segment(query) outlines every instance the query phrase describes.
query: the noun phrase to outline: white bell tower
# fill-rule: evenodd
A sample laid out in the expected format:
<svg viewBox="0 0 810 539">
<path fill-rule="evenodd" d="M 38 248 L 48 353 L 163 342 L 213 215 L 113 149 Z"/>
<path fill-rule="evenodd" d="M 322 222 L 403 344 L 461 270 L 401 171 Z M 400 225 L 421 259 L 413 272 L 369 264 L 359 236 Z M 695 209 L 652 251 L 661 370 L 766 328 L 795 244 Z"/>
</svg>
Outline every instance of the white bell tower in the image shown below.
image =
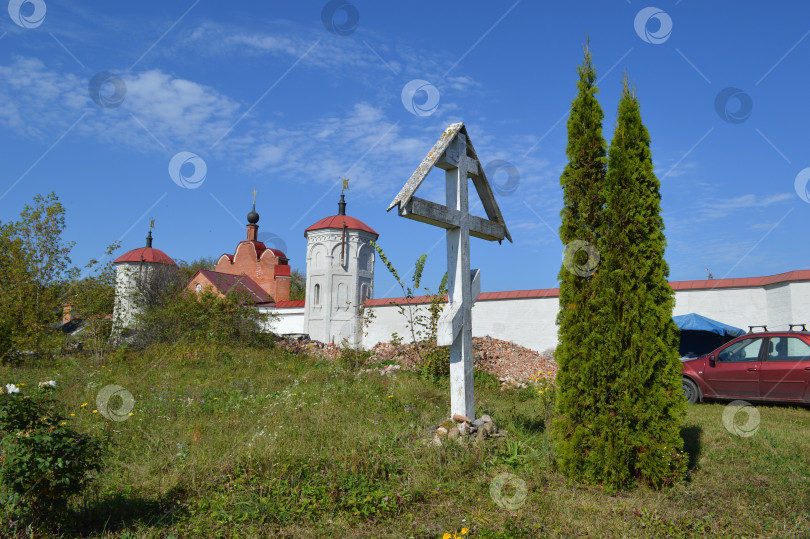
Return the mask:
<svg viewBox="0 0 810 539">
<path fill-rule="evenodd" d="M 304 329 L 311 339 L 327 343 L 341 344 L 345 339 L 351 346 L 358 347 L 362 342 L 360 308 L 364 301 L 373 297 L 375 250 L 370 243 L 379 237 L 378 233 L 361 221 L 345 214 L 346 202 L 342 193 L 338 214 L 324 218 L 306 229 L 307 248 L 306 293 Z"/>
</svg>

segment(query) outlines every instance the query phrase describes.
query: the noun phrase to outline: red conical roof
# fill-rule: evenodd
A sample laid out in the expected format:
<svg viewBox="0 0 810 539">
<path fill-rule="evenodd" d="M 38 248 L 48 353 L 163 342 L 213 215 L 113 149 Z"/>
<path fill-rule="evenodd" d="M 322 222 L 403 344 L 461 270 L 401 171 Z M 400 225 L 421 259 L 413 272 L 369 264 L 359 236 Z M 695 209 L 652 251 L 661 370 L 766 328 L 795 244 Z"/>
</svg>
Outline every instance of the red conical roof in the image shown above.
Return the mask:
<svg viewBox="0 0 810 539">
<path fill-rule="evenodd" d="M 141 262 L 158 263 L 176 266 L 177 264 L 167 255 L 162 251 L 158 249 L 150 247 L 143 247 L 134 249 L 118 257 L 114 262 L 115 264 L 123 262 Z"/>
<path fill-rule="evenodd" d="M 305 233 L 311 231 L 330 228 L 341 229 L 344 227 L 344 222 L 348 229 L 362 230 L 371 233 L 378 237 L 380 236 L 376 231 L 358 219 L 345 215 L 334 215 L 320 220 L 306 229 Z"/>
</svg>

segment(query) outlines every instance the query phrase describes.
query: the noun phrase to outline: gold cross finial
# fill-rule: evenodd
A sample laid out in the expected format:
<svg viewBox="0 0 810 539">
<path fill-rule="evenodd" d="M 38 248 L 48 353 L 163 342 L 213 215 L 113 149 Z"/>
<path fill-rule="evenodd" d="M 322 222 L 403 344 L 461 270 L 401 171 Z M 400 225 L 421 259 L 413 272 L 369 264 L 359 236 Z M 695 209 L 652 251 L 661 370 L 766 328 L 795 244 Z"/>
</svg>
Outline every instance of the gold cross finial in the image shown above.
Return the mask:
<svg viewBox="0 0 810 539">
<path fill-rule="evenodd" d="M 348 178 L 341 178 L 342 182 L 342 188 L 341 192 L 343 192 L 349 190 L 349 185 L 350 179 Z"/>
<path fill-rule="evenodd" d="M 154 221 L 155 223 L 154 219 L 151 219 L 150 224 L 149 230 L 151 231 L 154 227 Z"/>
<path fill-rule="evenodd" d="M 254 189 L 252 193 L 253 193 L 253 203 L 255 206 L 255 200 L 257 192 L 255 188 Z"/>
</svg>

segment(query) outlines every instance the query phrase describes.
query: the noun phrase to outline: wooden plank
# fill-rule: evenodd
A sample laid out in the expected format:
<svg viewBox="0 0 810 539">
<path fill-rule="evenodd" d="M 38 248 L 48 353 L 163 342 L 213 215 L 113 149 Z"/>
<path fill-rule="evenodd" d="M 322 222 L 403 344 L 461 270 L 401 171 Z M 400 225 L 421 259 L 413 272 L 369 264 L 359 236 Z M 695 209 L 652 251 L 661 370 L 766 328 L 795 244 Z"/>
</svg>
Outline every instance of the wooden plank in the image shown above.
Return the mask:
<svg viewBox="0 0 810 539">
<path fill-rule="evenodd" d="M 476 152 L 469 137 L 467 137 L 467 147 L 468 151 L 478 164 L 478 174 L 472 176 L 473 183 L 487 215 L 490 221 L 503 225 L 504 229 L 504 235 L 501 239 L 505 238 L 512 242 L 513 241 L 506 226 L 505 221 L 486 177 L 484 169 L 479 160 Z"/>
<path fill-rule="evenodd" d="M 407 204 L 422 182 L 456 136 L 458 132 L 464 128 L 463 122 L 450 124 L 416 170 L 386 210 L 389 211 L 398 204 L 402 206 Z"/>
<path fill-rule="evenodd" d="M 399 216 L 447 229 L 459 227 L 459 219 L 460 213 L 456 210 L 447 207 L 418 197 L 412 197 L 406 206 L 399 209 Z M 505 238 L 506 230 L 505 226 L 474 215 L 469 215 L 468 219 L 471 236 L 490 241 L 501 241 Z"/>
</svg>

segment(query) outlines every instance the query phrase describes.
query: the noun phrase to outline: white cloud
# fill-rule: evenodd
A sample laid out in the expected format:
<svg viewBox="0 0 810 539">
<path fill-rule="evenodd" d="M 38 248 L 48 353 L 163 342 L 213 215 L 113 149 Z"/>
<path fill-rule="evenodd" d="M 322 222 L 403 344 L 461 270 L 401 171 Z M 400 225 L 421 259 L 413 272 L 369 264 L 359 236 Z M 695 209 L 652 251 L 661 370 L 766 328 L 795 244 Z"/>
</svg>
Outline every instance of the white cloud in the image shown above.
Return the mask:
<svg viewBox="0 0 810 539">
<path fill-rule="evenodd" d="M 743 209 L 752 208 L 765 208 L 796 197 L 793 193 L 780 193 L 767 196 L 750 194 L 726 199 L 719 199 L 714 201 L 701 203 L 701 215 L 706 218 L 715 218 L 724 217 Z"/>
</svg>

